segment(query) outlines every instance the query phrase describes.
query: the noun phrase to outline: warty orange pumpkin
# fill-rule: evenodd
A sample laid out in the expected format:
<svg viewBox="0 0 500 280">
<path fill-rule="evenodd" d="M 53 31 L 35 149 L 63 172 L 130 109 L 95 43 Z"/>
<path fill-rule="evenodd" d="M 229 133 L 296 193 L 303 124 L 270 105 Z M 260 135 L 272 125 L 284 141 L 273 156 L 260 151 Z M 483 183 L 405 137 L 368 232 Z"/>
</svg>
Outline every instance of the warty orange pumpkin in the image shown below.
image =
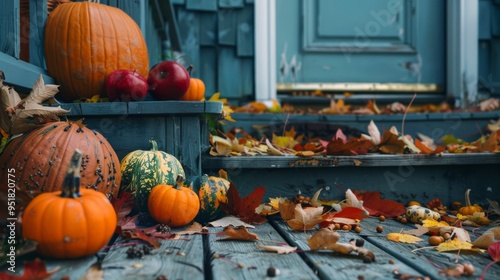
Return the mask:
<svg viewBox="0 0 500 280">
<path fill-rule="evenodd" d="M 77 148 L 71 157 L 64 180 L 60 186 L 61 191 L 40 194 L 30 202 L 23 213 L 22 222 L 22 237 L 37 242 L 37 250 L 41 255 L 56 258 L 78 258 L 96 253 L 109 241 L 115 230 L 117 222 L 116 214 L 112 205 L 104 194 L 89 189 L 80 189 L 80 171 L 82 160 L 82 154 Z"/>
<path fill-rule="evenodd" d="M 102 4 L 84 1 L 59 4 L 49 15 L 45 27 L 44 51 L 47 69 L 50 75 L 61 85 L 60 92 L 56 97 L 64 101 L 72 101 L 80 99 L 90 98 L 95 95 L 106 96 L 105 89 L 105 78 L 112 72 L 119 69 L 135 70 L 144 77 L 148 76 L 149 66 L 148 50 L 142 33 L 138 25 L 133 19 L 120 9 Z"/>
<path fill-rule="evenodd" d="M 81 165 L 81 184 L 85 188 L 104 193 L 109 198 L 118 194 L 121 178 L 120 161 L 113 148 L 101 134 L 84 126 L 81 122 L 67 122 L 62 121 L 49 123 L 28 133 L 13 139 L 9 142 L 0 156 L 0 182 L 7 182 L 10 178 L 16 185 L 16 210 L 22 210 L 27 203 L 40 193 L 60 190 L 65 178 L 65 169 L 72 156 L 73 149 L 79 149 L 83 154 L 83 159 Z M 8 184 L 0 184 L 0 202 L 7 204 Z M 6 215 L 6 211 L 0 211 L 2 218 Z"/>
</svg>

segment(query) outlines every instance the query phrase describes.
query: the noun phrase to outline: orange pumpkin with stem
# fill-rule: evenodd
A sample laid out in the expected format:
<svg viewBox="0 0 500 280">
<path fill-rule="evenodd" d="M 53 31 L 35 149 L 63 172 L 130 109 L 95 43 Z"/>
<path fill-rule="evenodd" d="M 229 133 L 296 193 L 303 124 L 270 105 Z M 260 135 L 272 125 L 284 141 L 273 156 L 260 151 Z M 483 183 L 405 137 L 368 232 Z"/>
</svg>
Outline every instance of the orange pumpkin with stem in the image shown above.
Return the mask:
<svg viewBox="0 0 500 280">
<path fill-rule="evenodd" d="M 205 86 L 204 82 L 200 79 L 196 78 L 191 78 L 189 87 L 185 95 L 182 96 L 180 100 L 185 101 L 199 101 L 203 99 L 204 98 L 205 90 Z M 187 68 L 188 73 L 191 75 L 191 72 L 193 68 L 193 66 L 192 65 Z"/>
<path fill-rule="evenodd" d="M 147 77 L 149 70 L 149 60 L 147 46 L 141 30 L 135 21 L 121 9 L 98 3 L 95 1 L 72 2 L 60 4 L 49 14 L 45 27 L 44 51 L 47 69 L 50 75 L 61 85 L 60 92 L 56 97 L 66 101 L 72 101 L 84 98 L 90 98 L 96 95 L 106 96 L 105 87 L 106 77 L 112 72 L 119 69 L 136 69 L 141 76 Z"/>
<path fill-rule="evenodd" d="M 462 207 L 458 210 L 459 213 L 463 215 L 472 215 L 476 212 L 483 212 L 483 211 L 482 207 L 476 204 L 472 205 L 469 196 L 471 189 L 467 189 L 466 193 L 465 194 L 465 201 L 466 205 Z"/>
<path fill-rule="evenodd" d="M 108 243 L 115 230 L 117 222 L 116 213 L 108 198 L 103 194 L 90 189 L 80 189 L 80 171 L 82 159 L 82 153 L 76 149 L 69 163 L 64 182 L 60 191 L 40 194 L 30 202 L 23 213 L 22 222 L 22 237 L 37 242 L 37 251 L 42 255 L 55 258 L 77 258 L 93 254 L 97 252 Z"/>
<path fill-rule="evenodd" d="M 173 227 L 178 227 L 186 225 L 192 221 L 198 213 L 200 208 L 200 202 L 196 193 L 190 188 L 184 186 L 184 178 L 182 175 L 178 175 L 175 186 L 162 184 L 153 187 L 149 196 L 148 203 L 148 209 L 151 216 L 157 222 Z"/>
</svg>

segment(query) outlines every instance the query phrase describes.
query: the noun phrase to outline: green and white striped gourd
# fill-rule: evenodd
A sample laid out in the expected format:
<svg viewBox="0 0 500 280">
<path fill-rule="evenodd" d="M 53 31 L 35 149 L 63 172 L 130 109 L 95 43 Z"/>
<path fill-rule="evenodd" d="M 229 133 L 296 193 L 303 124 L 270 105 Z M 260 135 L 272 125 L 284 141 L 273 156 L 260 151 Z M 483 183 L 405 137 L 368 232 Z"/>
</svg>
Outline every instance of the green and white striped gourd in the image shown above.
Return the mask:
<svg viewBox="0 0 500 280">
<path fill-rule="evenodd" d="M 148 211 L 148 199 L 152 188 L 160 184 L 175 185 L 178 175 L 182 175 L 185 179 L 185 173 L 181 164 L 177 158 L 163 151 L 158 150 L 157 144 L 155 140 L 150 140 L 152 145 L 152 149 L 148 151 L 144 150 L 138 150 L 131 152 L 124 157 L 121 162 L 122 181 L 121 188 L 121 192 L 128 192 L 133 195 L 137 206 L 140 211 Z"/>
</svg>

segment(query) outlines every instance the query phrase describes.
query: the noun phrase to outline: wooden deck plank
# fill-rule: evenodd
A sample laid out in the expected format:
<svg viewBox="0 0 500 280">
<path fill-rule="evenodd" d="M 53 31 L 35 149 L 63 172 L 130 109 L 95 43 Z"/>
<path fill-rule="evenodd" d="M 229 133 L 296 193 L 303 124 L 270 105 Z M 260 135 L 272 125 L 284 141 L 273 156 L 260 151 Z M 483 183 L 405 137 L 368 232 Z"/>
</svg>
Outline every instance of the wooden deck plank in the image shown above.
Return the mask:
<svg viewBox="0 0 500 280">
<path fill-rule="evenodd" d="M 496 153 L 471 153 L 467 154 L 454 154 L 432 155 L 410 154 L 393 155 L 387 154 L 374 154 L 350 156 L 335 156 L 333 155 L 325 156 L 303 157 L 290 155 L 282 156 L 269 156 L 265 155 L 251 156 L 218 157 L 208 156 L 203 159 L 204 168 L 231 168 L 235 166 L 243 168 L 289 168 L 294 167 L 298 168 L 317 167 L 337 167 L 350 166 L 354 167 L 391 166 L 423 166 L 446 165 L 467 165 L 500 164 L 500 154 Z"/>
<path fill-rule="evenodd" d="M 335 279 L 360 279 L 357 277 L 364 277 L 364 279 L 389 279 L 394 278 L 393 272 L 396 268 L 400 273 L 403 273 L 418 276 L 423 275 L 402 262 L 369 242 L 365 242 L 363 247 L 371 251 L 375 254 L 376 260 L 374 263 L 364 263 L 363 260 L 354 254 L 348 255 L 342 255 L 331 251 L 305 252 L 304 254 L 306 259 L 309 263 L 313 264 L 321 279 L 331 279 L 332 275 L 335 275 Z M 306 251 L 310 249 L 307 240 L 314 232 L 309 230 L 305 233 L 302 231 L 292 231 L 288 225 L 281 219 L 270 220 L 290 244 Z M 359 239 L 361 236 L 353 232 L 339 231 L 341 237 L 338 242 L 347 243 L 352 239 Z"/>
<path fill-rule="evenodd" d="M 255 242 L 233 241 L 218 241 L 216 240 L 224 237 L 218 237 L 213 234 L 208 235 L 208 242 L 210 250 L 211 259 L 211 267 L 213 279 L 219 279 L 223 280 L 230 279 L 266 279 L 267 274 L 267 270 L 271 265 L 280 270 L 279 276 L 273 279 L 317 279 L 317 276 L 313 272 L 297 253 L 292 253 L 284 255 L 280 255 L 270 252 L 266 252 L 256 246 L 256 244 L 277 246 L 279 242 L 284 242 L 284 240 L 268 222 L 248 231 L 258 234 L 260 240 Z M 222 228 L 209 228 L 209 232 L 214 233 L 222 231 Z M 214 253 L 225 258 L 213 258 Z M 240 269 L 236 263 L 241 263 L 244 267 Z M 271 240 L 277 242 L 270 242 L 266 240 Z"/>
<path fill-rule="evenodd" d="M 204 279 L 203 252 L 203 243 L 201 235 L 192 235 L 190 236 L 182 236 L 183 239 L 173 240 L 162 240 L 162 244 L 160 248 L 153 250 L 151 254 L 145 255 L 140 259 L 128 258 L 126 252 L 130 246 L 118 246 L 123 240 L 118 238 L 102 262 L 102 268 L 104 271 L 104 279 L 155 279 L 162 274 L 169 279 L 187 279 L 191 280 Z"/>
<path fill-rule="evenodd" d="M 431 248 L 427 248 L 418 250 L 413 253 L 411 251 L 417 249 L 430 246 L 428 242 L 429 235 L 420 236 L 424 240 L 414 244 L 399 243 L 387 240 L 387 234 L 391 232 L 398 232 L 404 230 L 417 228 L 411 224 L 403 224 L 391 219 L 381 222 L 376 219 L 363 219 L 362 224 L 364 229 L 361 236 L 389 253 L 394 255 L 403 260 L 410 266 L 423 273 L 428 272 L 428 275 L 434 279 L 440 279 L 445 276 L 439 274 L 439 269 L 436 265 L 442 268 L 454 267 L 458 263 L 462 264 L 467 263 L 473 264 L 475 268 L 475 272 L 473 276 L 474 280 L 479 278 L 484 268 L 491 260 L 488 253 L 470 253 L 463 251 L 457 254 L 457 251 L 445 252 L 439 252 Z M 500 277 L 500 266 L 492 266 L 489 270 L 485 279 L 494 279 Z M 377 233 L 375 229 L 378 225 L 382 225 L 385 230 L 381 233 Z M 472 241 L 478 238 L 471 235 Z"/>
</svg>

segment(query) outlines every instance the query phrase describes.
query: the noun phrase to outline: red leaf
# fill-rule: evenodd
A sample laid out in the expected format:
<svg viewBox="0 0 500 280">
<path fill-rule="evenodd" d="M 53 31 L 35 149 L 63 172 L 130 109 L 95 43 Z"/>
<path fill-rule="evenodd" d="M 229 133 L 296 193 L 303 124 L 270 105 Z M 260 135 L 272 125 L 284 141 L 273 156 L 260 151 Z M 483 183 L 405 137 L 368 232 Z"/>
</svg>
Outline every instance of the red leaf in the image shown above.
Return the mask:
<svg viewBox="0 0 500 280">
<path fill-rule="evenodd" d="M 13 275 L 9 273 L 3 272 L 0 273 L 0 279 L 11 280 L 38 280 L 47 279 L 61 268 L 58 266 L 48 272 L 46 269 L 45 263 L 37 258 L 33 261 L 25 262 L 23 274 L 19 276 L 17 275 Z"/>
<path fill-rule="evenodd" d="M 498 262 L 500 262 L 500 242 L 496 242 L 488 246 L 488 252 L 493 261 L 488 264 L 484 269 L 480 278 L 478 279 L 483 280 L 484 280 L 487 272 L 490 267 L 494 264 Z"/>
<path fill-rule="evenodd" d="M 127 238 L 132 239 L 139 239 L 145 241 L 155 248 L 155 249 L 160 248 L 161 244 L 160 240 L 154 237 L 147 235 L 144 231 L 137 228 L 133 228 L 135 229 L 126 230 L 122 231 L 122 235 Z"/>
<path fill-rule="evenodd" d="M 354 191 L 355 195 L 357 196 L 359 200 L 363 200 L 363 207 L 368 211 L 370 215 L 382 215 L 386 217 L 395 217 L 404 213 L 405 213 L 405 206 L 402 204 L 392 200 L 380 199 L 380 192 L 374 192 Z"/>
<path fill-rule="evenodd" d="M 362 209 L 357 207 L 350 207 L 350 206 L 342 209 L 341 211 L 328 213 L 323 215 L 323 218 L 326 220 L 333 218 L 338 218 L 342 217 L 343 218 L 356 219 L 361 220 L 368 217 Z"/>
<path fill-rule="evenodd" d="M 135 221 L 137 216 L 132 219 L 129 217 L 127 217 L 131 212 L 135 206 L 135 202 L 133 196 L 127 192 L 123 192 L 119 198 L 115 198 L 112 202 L 115 212 L 117 216 L 117 224 L 116 228 L 115 233 L 120 234 L 122 230 L 125 230 L 124 226 L 129 223 L 133 222 L 135 228 Z"/>
<path fill-rule="evenodd" d="M 496 242 L 488 246 L 488 252 L 492 259 L 496 262 L 500 262 L 500 242 Z"/>
<path fill-rule="evenodd" d="M 256 187 L 253 192 L 248 195 L 242 199 L 239 194 L 237 189 L 231 181 L 227 194 L 228 201 L 225 203 L 221 202 L 221 206 L 224 211 L 229 214 L 234 215 L 238 217 L 243 221 L 250 223 L 254 223 L 258 224 L 266 221 L 266 219 L 255 212 L 255 208 L 257 208 L 262 202 L 264 195 L 265 191 L 265 187 Z"/>
<path fill-rule="evenodd" d="M 372 147 L 371 141 L 354 138 L 345 142 L 340 139 L 336 139 L 329 142 L 326 148 L 328 155 L 352 155 L 367 154 L 368 150 Z"/>
</svg>

